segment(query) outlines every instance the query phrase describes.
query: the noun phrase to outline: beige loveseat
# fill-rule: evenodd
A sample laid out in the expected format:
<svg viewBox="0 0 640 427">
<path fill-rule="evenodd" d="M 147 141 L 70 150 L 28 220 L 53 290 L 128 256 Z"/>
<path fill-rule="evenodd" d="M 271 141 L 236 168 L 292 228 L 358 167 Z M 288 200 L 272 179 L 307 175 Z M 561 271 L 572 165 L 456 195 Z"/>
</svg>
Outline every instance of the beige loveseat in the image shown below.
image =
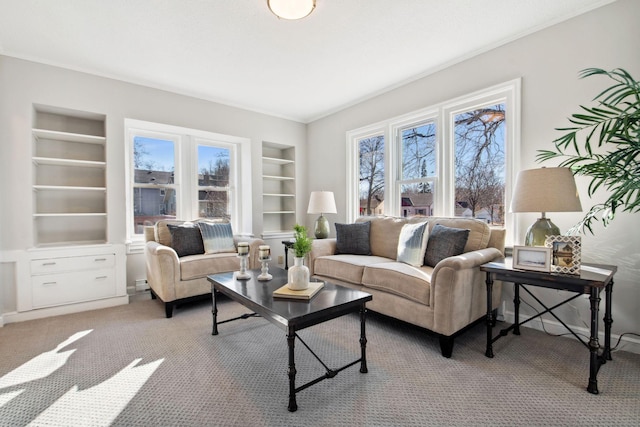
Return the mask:
<svg viewBox="0 0 640 427">
<path fill-rule="evenodd" d="M 165 305 L 166 318 L 172 318 L 174 307 L 179 303 L 204 295 L 211 294 L 211 286 L 206 277 L 211 274 L 240 270 L 240 262 L 236 252 L 230 252 L 190 255 L 179 257 L 177 252 L 172 247 L 172 237 L 167 225 L 182 225 L 187 221 L 171 220 L 160 220 L 153 226 L 145 227 L 145 253 L 147 281 L 153 298 L 159 298 Z M 262 239 L 233 236 L 234 246 L 240 241 L 245 241 L 249 243 L 249 256 L 247 268 L 252 269 L 259 268 L 258 247 L 265 244 Z"/>
<path fill-rule="evenodd" d="M 369 243 L 371 255 L 336 254 L 336 239 L 314 240 L 309 258 L 310 273 L 317 278 L 367 292 L 373 295 L 373 300 L 367 304 L 368 309 L 427 329 L 439 335 L 442 355 L 451 358 L 454 337 L 476 322 L 484 319 L 487 310 L 485 276 L 479 269 L 480 265 L 503 257 L 505 241 L 505 230 L 491 228 L 480 220 L 464 218 L 417 217 L 409 219 L 383 216 L 379 217 L 360 217 L 356 222 L 370 221 Z M 396 260 L 399 237 L 403 224 L 428 221 L 429 232 L 437 224 L 452 228 L 471 230 L 462 254 L 444 258 L 433 267 L 425 266 L 413 266 Z M 501 301 L 501 282 L 494 283 L 492 307 L 495 311 Z"/>
</svg>

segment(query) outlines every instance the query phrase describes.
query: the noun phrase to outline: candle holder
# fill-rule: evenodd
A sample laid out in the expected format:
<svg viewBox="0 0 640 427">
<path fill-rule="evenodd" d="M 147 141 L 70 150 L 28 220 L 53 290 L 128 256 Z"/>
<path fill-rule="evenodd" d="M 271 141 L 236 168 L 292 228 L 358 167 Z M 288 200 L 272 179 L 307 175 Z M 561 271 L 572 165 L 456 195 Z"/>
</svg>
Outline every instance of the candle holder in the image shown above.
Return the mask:
<svg viewBox="0 0 640 427">
<path fill-rule="evenodd" d="M 246 271 L 247 269 L 247 262 L 248 254 L 239 254 L 237 255 L 240 259 L 240 271 L 235 272 L 235 278 L 239 280 L 243 280 L 251 278 L 251 275 Z"/>
<path fill-rule="evenodd" d="M 268 272 L 269 268 L 269 264 L 268 264 L 271 259 L 272 258 L 262 258 L 264 259 L 260 259 L 261 263 L 261 274 L 257 276 L 257 280 L 262 281 L 267 281 L 272 279 L 274 277 Z"/>
</svg>

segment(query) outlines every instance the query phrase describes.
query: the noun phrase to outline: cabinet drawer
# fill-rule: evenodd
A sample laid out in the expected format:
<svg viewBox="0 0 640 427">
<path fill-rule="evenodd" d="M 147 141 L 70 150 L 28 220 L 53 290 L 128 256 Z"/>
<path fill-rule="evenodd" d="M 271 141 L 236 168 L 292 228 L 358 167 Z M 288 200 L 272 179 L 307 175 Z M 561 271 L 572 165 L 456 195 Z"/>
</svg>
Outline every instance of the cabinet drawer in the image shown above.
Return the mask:
<svg viewBox="0 0 640 427">
<path fill-rule="evenodd" d="M 86 256 L 38 259 L 31 261 L 31 275 L 58 273 L 68 271 L 89 270 L 93 269 L 112 268 L 115 264 L 115 255 L 111 253 Z"/>
<path fill-rule="evenodd" d="M 98 270 L 34 276 L 32 278 L 32 300 L 33 308 L 37 308 L 84 301 L 116 296 L 116 286 L 114 273 L 113 269 L 97 269 Z"/>
</svg>

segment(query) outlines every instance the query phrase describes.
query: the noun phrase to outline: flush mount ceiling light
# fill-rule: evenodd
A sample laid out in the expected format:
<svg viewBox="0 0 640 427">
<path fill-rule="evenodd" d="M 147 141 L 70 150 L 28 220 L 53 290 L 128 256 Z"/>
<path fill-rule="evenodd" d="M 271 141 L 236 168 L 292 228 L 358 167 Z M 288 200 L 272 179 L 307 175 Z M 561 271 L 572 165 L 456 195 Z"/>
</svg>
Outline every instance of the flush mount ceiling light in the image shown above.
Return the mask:
<svg viewBox="0 0 640 427">
<path fill-rule="evenodd" d="M 306 17 L 314 10 L 316 1 L 314 0 L 267 0 L 268 7 L 276 16 L 282 19 L 293 20 L 300 19 Z"/>
</svg>

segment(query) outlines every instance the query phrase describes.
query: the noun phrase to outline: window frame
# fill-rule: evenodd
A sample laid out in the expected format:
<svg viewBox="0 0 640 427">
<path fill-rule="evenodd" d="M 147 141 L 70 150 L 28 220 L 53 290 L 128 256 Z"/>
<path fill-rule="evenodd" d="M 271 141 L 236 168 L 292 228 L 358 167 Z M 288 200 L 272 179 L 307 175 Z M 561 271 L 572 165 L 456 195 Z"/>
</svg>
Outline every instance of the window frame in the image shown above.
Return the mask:
<svg viewBox="0 0 640 427">
<path fill-rule="evenodd" d="M 507 232 L 506 245 L 513 244 L 518 219 L 508 210 L 515 178 L 520 167 L 521 78 L 518 78 L 400 116 L 387 119 L 346 133 L 347 151 L 347 178 L 350 184 L 347 186 L 346 217 L 347 222 L 354 222 L 359 214 L 359 162 L 358 141 L 368 136 L 385 135 L 385 199 L 393 202 L 385 205 L 385 215 L 401 216 L 401 208 L 401 130 L 412 125 L 434 120 L 436 125 L 436 175 L 433 181 L 434 203 L 434 216 L 455 216 L 455 171 L 454 167 L 455 145 L 455 134 L 454 119 L 456 114 L 484 106 L 501 103 L 505 103 L 505 228 Z"/>
<path fill-rule="evenodd" d="M 125 119 L 125 144 L 126 148 L 125 163 L 126 192 L 126 242 L 129 253 L 138 253 L 144 250 L 144 234 L 135 234 L 134 218 L 133 191 L 135 174 L 133 160 L 134 138 L 140 136 L 176 140 L 175 146 L 174 187 L 178 193 L 176 199 L 176 218 L 190 220 L 199 218 L 198 199 L 198 165 L 197 150 L 199 145 L 217 146 L 230 150 L 230 167 L 229 188 L 230 194 L 229 207 L 231 216 L 230 221 L 235 235 L 252 236 L 252 207 L 251 140 L 247 138 L 221 134 L 212 132 L 132 119 Z"/>
</svg>

